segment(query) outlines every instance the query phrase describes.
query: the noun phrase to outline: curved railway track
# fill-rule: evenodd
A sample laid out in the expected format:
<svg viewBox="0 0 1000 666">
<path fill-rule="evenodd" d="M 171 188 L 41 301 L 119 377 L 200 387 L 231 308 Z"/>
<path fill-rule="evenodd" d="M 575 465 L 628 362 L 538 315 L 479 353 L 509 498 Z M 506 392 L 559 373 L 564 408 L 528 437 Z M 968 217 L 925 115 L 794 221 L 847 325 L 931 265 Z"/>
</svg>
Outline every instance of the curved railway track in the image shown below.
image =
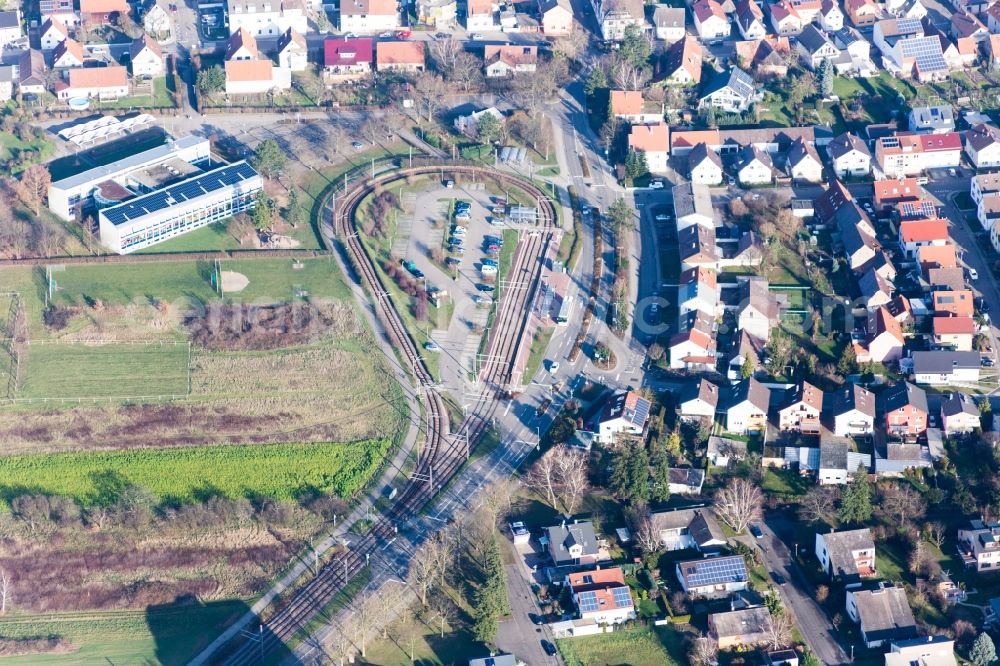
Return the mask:
<svg viewBox="0 0 1000 666">
<path fill-rule="evenodd" d="M 384 512 L 368 533 L 354 542 L 337 560 L 328 564 L 263 625 L 262 631 L 251 640 L 246 640 L 218 662 L 233 666 L 257 664 L 294 637 L 367 565 L 368 558 L 395 537 L 398 525 L 419 514 L 466 461 L 466 444 L 449 437 L 449 421 L 446 406 L 421 356 L 419 347 L 407 330 L 355 228 L 354 221 L 357 208 L 368 195 L 387 183 L 407 177 L 441 173 L 458 174 L 486 174 L 489 178 L 512 184 L 535 198 L 542 224 L 538 232 L 530 232 L 526 241 L 519 242 L 507 276 L 508 288 L 501 291 L 496 318 L 487 346 L 487 361 L 479 371 L 484 383 L 482 408 L 466 416 L 458 431 L 467 435 L 469 448 L 482 436 L 498 407 L 497 394 L 512 380 L 513 366 L 530 313 L 529 306 L 539 279 L 542 259 L 551 237 L 550 229 L 555 219 L 555 210 L 543 190 L 515 176 L 480 167 L 449 164 L 435 164 L 401 169 L 369 179 L 337 198 L 333 223 L 360 281 L 369 294 L 378 317 L 390 341 L 410 367 L 420 387 L 426 413 L 425 442 L 412 477 L 391 507 Z"/>
</svg>

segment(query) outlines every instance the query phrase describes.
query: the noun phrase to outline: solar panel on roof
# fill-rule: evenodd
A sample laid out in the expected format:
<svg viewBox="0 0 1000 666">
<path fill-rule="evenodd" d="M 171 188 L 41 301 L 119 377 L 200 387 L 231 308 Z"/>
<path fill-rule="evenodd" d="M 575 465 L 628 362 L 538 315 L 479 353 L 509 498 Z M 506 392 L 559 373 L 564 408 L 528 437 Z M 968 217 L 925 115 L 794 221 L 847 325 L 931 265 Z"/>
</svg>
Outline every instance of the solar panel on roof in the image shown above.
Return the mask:
<svg viewBox="0 0 1000 666">
<path fill-rule="evenodd" d="M 649 413 L 650 403 L 644 400 L 639 400 L 636 405 L 635 416 L 635 423 L 643 423 L 646 419 Z"/>
<path fill-rule="evenodd" d="M 596 593 L 592 591 L 587 591 L 585 592 L 581 592 L 578 596 L 579 604 L 581 612 L 592 612 L 598 610 L 599 606 L 597 599 Z"/>
<path fill-rule="evenodd" d="M 618 587 L 613 589 L 614 599 L 616 607 L 620 608 L 627 607 L 632 605 L 632 600 L 630 591 L 628 587 Z"/>
<path fill-rule="evenodd" d="M 920 19 L 912 18 L 903 18 L 897 20 L 897 31 L 900 33 L 911 33 L 920 31 L 921 25 Z"/>
<path fill-rule="evenodd" d="M 685 567 L 689 587 L 697 587 L 720 584 L 730 582 L 744 582 L 748 580 L 745 564 L 741 557 L 734 558 L 722 558 L 691 563 Z"/>
</svg>

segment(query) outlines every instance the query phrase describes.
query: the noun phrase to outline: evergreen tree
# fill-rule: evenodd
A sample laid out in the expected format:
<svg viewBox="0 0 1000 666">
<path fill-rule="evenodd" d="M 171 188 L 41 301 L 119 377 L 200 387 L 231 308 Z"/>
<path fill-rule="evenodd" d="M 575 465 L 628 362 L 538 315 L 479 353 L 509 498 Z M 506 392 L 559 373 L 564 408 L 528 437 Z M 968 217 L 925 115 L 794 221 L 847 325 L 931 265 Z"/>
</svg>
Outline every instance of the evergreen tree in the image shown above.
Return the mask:
<svg viewBox="0 0 1000 666">
<path fill-rule="evenodd" d="M 669 442 L 676 432 L 671 432 L 665 439 L 664 443 L 654 444 L 653 452 L 650 458 L 650 464 L 652 468 L 652 478 L 650 486 L 650 495 L 653 502 L 666 503 L 670 499 L 669 479 L 670 457 L 668 450 L 670 446 Z"/>
<path fill-rule="evenodd" d="M 649 457 L 645 449 L 635 442 L 631 442 L 622 446 L 614 456 L 609 483 L 609 487 L 618 498 L 630 504 L 648 501 L 650 496 L 649 477 Z"/>
<path fill-rule="evenodd" d="M 255 204 L 251 213 L 251 219 L 256 229 L 262 231 L 270 228 L 273 220 L 274 206 L 273 200 L 261 189 L 255 197 Z"/>
<path fill-rule="evenodd" d="M 625 166 L 628 177 L 633 180 L 643 176 L 649 173 L 648 166 L 644 152 L 630 150 L 626 158 Z"/>
<path fill-rule="evenodd" d="M 711 104 L 705 107 L 703 114 L 703 123 L 709 128 L 715 128 L 718 123 L 717 117 L 715 109 Z"/>
<path fill-rule="evenodd" d="M 988 666 L 996 662 L 997 656 L 994 642 L 990 636 L 984 631 L 976 639 L 969 653 L 969 660 L 977 666 Z"/>
<path fill-rule="evenodd" d="M 840 374 L 845 375 L 852 374 L 857 372 L 857 358 L 853 343 L 850 339 L 846 345 L 837 364 L 837 370 Z"/>
<path fill-rule="evenodd" d="M 306 223 L 308 218 L 307 212 L 301 201 L 300 191 L 298 187 L 293 186 L 289 192 L 288 207 L 288 221 L 293 227 L 297 227 Z"/>
<path fill-rule="evenodd" d="M 745 358 L 741 366 L 741 371 L 740 371 L 742 379 L 748 379 L 752 377 L 754 372 L 754 365 L 753 360 L 751 354 L 748 353 Z"/>
<path fill-rule="evenodd" d="M 817 73 L 817 85 L 823 98 L 828 98 L 832 93 L 835 74 L 833 68 L 832 62 L 826 57 L 822 62 Z"/>
<path fill-rule="evenodd" d="M 841 504 L 838 514 L 839 519 L 845 523 L 863 523 L 869 520 L 872 514 L 872 490 L 867 471 L 860 463 L 852 483 L 847 486 L 843 493 Z"/>
<path fill-rule="evenodd" d="M 271 178 L 279 174 L 285 165 L 287 160 L 284 150 L 281 147 L 274 139 L 265 139 L 258 146 L 253 157 L 249 160 L 254 168 L 267 178 Z"/>
<path fill-rule="evenodd" d="M 590 72 L 585 83 L 585 93 L 589 96 L 593 96 L 597 90 L 606 89 L 609 87 L 609 83 L 607 73 L 603 67 L 595 66 Z"/>
<path fill-rule="evenodd" d="M 484 581 L 475 594 L 475 603 L 473 632 L 477 640 L 486 643 L 494 643 L 497 634 L 499 617 L 510 613 L 510 608 L 506 593 L 507 581 L 499 543 L 494 535 L 486 551 L 483 564 Z"/>
<path fill-rule="evenodd" d="M 641 28 L 637 25 L 628 25 L 615 56 L 620 60 L 627 62 L 639 68 L 648 64 L 652 49 L 649 39 L 643 33 Z"/>
</svg>

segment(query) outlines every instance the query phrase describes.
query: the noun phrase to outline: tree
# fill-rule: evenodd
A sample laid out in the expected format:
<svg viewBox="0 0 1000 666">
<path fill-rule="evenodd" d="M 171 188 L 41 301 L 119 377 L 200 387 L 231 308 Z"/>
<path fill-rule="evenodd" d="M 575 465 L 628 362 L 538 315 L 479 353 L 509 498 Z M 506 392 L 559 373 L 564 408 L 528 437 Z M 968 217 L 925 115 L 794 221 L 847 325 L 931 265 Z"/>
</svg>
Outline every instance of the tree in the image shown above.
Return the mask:
<svg viewBox="0 0 1000 666">
<path fill-rule="evenodd" d="M 842 352 L 837 364 L 837 371 L 842 375 L 847 375 L 856 373 L 858 368 L 856 352 L 852 341 L 848 340 Z"/>
<path fill-rule="evenodd" d="M 824 99 L 830 97 L 833 91 L 834 78 L 835 76 L 832 63 L 828 58 L 824 58 L 821 63 L 817 75 L 817 86 L 821 95 Z"/>
<path fill-rule="evenodd" d="M 616 59 L 638 67 L 647 65 L 652 51 L 652 47 L 649 40 L 638 25 L 631 24 L 626 29 L 616 54 Z"/>
<path fill-rule="evenodd" d="M 766 639 L 769 649 L 776 650 L 788 646 L 791 642 L 794 626 L 791 618 L 788 613 L 780 612 L 782 613 L 772 614 L 767 628 Z"/>
<path fill-rule="evenodd" d="M 20 195 L 25 204 L 32 208 L 35 215 L 39 215 L 42 202 L 47 193 L 51 180 L 51 176 L 47 166 L 36 164 L 28 167 L 22 172 L 20 180 Z"/>
<path fill-rule="evenodd" d="M 272 178 L 280 173 L 286 163 L 286 157 L 285 153 L 275 139 L 266 139 L 257 146 L 254 157 L 250 160 L 253 167 L 264 176 L 267 178 Z"/>
<path fill-rule="evenodd" d="M 481 86 L 483 78 L 481 67 L 481 62 L 475 56 L 468 52 L 463 50 L 455 59 L 448 74 L 448 80 L 453 86 L 457 86 L 462 92 L 468 92 Z"/>
<path fill-rule="evenodd" d="M 716 513 L 722 521 L 737 533 L 743 533 L 751 523 L 759 517 L 763 500 L 763 496 L 759 488 L 751 481 L 746 479 L 737 478 L 730 481 L 727 486 L 719 490 L 716 496 Z"/>
<path fill-rule="evenodd" d="M 715 641 L 707 637 L 703 637 L 694 639 L 687 655 L 689 663 L 693 666 L 710 666 L 717 663 L 718 650 Z"/>
<path fill-rule="evenodd" d="M 440 75 L 425 71 L 417 79 L 413 88 L 417 98 L 426 115 L 427 122 L 431 122 L 435 113 L 439 110 L 444 102 L 444 98 L 447 92 L 447 85 Z"/>
<path fill-rule="evenodd" d="M 517 491 L 516 483 L 511 478 L 504 478 L 495 482 L 483 490 L 480 495 L 481 499 L 480 509 L 487 515 L 489 525 L 495 528 L 500 520 L 504 519 L 511 510 Z"/>
<path fill-rule="evenodd" d="M 970 650 L 969 655 L 969 660 L 976 666 L 991 666 L 997 659 L 995 645 L 989 634 L 984 631 L 977 637 Z"/>
<path fill-rule="evenodd" d="M 839 519 L 845 523 L 862 523 L 868 521 L 872 514 L 872 490 L 867 471 L 860 463 L 853 480 L 844 490 L 838 514 Z"/>
<path fill-rule="evenodd" d="M 486 144 L 490 144 L 497 140 L 501 133 L 501 120 L 491 113 L 485 113 L 479 118 L 478 125 L 478 138 L 481 143 Z"/>
<path fill-rule="evenodd" d="M 616 497 L 630 504 L 643 503 L 648 501 L 650 495 L 649 478 L 649 457 L 644 447 L 640 443 L 632 441 L 625 444 L 614 454 L 609 481 L 609 486 Z"/>
<path fill-rule="evenodd" d="M 632 525 L 633 537 L 642 551 L 646 553 L 655 553 L 662 549 L 662 544 L 661 531 L 654 518 L 647 512 L 643 512 L 641 517 L 636 523 Z"/>
<path fill-rule="evenodd" d="M 645 152 L 630 150 L 626 158 L 625 166 L 628 177 L 633 180 L 649 174 L 649 169 Z"/>
<path fill-rule="evenodd" d="M 498 628 L 498 618 L 509 613 L 510 608 L 507 596 L 507 580 L 499 543 L 494 532 L 483 563 L 484 581 L 475 594 L 473 633 L 476 639 L 484 643 L 491 644 L 495 641 Z"/>
<path fill-rule="evenodd" d="M 557 485 L 557 467 L 555 460 L 554 449 L 550 449 L 537 460 L 526 475 L 522 479 L 522 484 L 530 490 L 542 497 L 551 508 L 558 510 L 556 497 Z"/>
<path fill-rule="evenodd" d="M 799 514 L 801 518 L 810 523 L 828 522 L 834 514 L 835 502 L 835 490 L 828 486 L 815 486 L 805 494 L 799 507 Z"/>
<path fill-rule="evenodd" d="M 792 342 L 789 335 L 779 328 L 773 329 L 766 345 L 766 351 L 769 358 L 769 366 L 771 374 L 776 375 L 783 374 L 788 363 L 792 352 Z"/>
<path fill-rule="evenodd" d="M 302 202 L 299 188 L 293 185 L 289 193 L 287 220 L 294 227 L 298 227 L 306 223 L 308 219 L 308 214 Z"/>
<path fill-rule="evenodd" d="M 633 211 L 624 198 L 617 198 L 611 205 L 607 211 L 609 217 L 616 234 L 619 230 L 626 229 L 631 229 L 633 226 Z"/>
<path fill-rule="evenodd" d="M 747 353 L 741 366 L 740 374 L 742 379 L 748 379 L 752 377 L 754 372 L 754 363 L 752 354 Z"/>
<path fill-rule="evenodd" d="M 539 458 L 522 481 L 526 487 L 544 497 L 548 505 L 567 516 L 571 516 L 576 510 L 589 485 L 587 475 L 588 455 L 584 452 L 561 444 L 553 447 Z"/>
<path fill-rule="evenodd" d="M 680 442 L 679 434 L 676 429 L 670 432 L 663 441 L 654 443 L 650 463 L 652 470 L 652 477 L 650 485 L 650 496 L 653 501 L 661 503 L 667 502 L 670 497 L 669 481 L 670 453 L 676 450 L 679 454 Z"/>
<path fill-rule="evenodd" d="M 941 549 L 946 539 L 947 527 L 942 521 L 933 521 L 927 523 L 925 527 L 925 533 L 927 540 L 939 549 Z"/>
<path fill-rule="evenodd" d="M 213 96 L 221 92 L 225 89 L 226 79 L 225 73 L 221 67 L 217 65 L 209 68 L 200 70 L 198 74 L 196 84 L 199 91 L 202 95 Z"/>
<path fill-rule="evenodd" d="M 428 539 L 418 546 L 411 559 L 408 574 L 407 581 L 415 590 L 422 605 L 426 607 L 428 592 L 437 576 L 438 559 L 432 540 Z"/>
<path fill-rule="evenodd" d="M 5 615 L 7 611 L 7 607 L 10 599 L 12 582 L 5 568 L 0 568 L 0 615 Z"/>
<path fill-rule="evenodd" d="M 607 89 L 610 84 L 606 69 L 600 66 L 594 66 L 589 74 L 585 83 L 585 92 L 588 96 L 592 96 L 598 90 Z"/>
<path fill-rule="evenodd" d="M 923 501 L 919 494 L 910 487 L 897 484 L 891 484 L 884 487 L 882 491 L 882 508 L 889 516 L 893 518 L 897 526 L 902 526 L 923 515 L 926 509 Z"/>
<path fill-rule="evenodd" d="M 274 203 L 272 199 L 266 194 L 264 190 L 259 190 L 255 198 L 255 203 L 251 213 L 251 219 L 256 229 L 262 231 L 270 228 L 273 221 Z"/>
</svg>

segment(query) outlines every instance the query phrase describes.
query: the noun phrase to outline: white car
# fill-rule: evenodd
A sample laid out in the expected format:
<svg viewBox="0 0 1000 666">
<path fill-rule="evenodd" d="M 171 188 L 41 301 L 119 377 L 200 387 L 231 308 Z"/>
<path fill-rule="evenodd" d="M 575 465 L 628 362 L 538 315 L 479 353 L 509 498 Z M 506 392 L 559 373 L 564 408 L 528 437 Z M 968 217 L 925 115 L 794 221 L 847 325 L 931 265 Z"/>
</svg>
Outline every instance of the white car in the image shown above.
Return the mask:
<svg viewBox="0 0 1000 666">
<path fill-rule="evenodd" d="M 455 236 L 465 236 L 467 232 L 466 228 L 459 225 L 455 225 L 451 233 Z"/>
<path fill-rule="evenodd" d="M 554 374 L 558 371 L 560 367 L 560 363 L 556 361 L 549 361 L 549 373 Z"/>
<path fill-rule="evenodd" d="M 482 265 L 480 269 L 481 273 L 485 275 L 497 274 L 498 268 L 496 266 L 488 265 Z"/>
<path fill-rule="evenodd" d="M 670 216 L 666 214 L 659 214 L 655 216 L 655 220 L 658 221 L 668 221 L 670 220 Z"/>
<path fill-rule="evenodd" d="M 432 340 L 428 340 L 424 345 L 424 349 L 428 351 L 436 352 L 440 352 L 441 350 L 440 346 Z"/>
<path fill-rule="evenodd" d="M 968 267 L 968 273 L 969 279 L 974 281 L 979 279 L 978 278 L 978 273 L 976 269 L 970 267 L 969 269 Z"/>
<path fill-rule="evenodd" d="M 478 33 L 471 35 L 471 39 L 474 40 L 480 41 L 485 39 L 485 35 Z"/>
<path fill-rule="evenodd" d="M 649 189 L 663 189 L 665 184 L 661 181 L 655 181 L 651 183 L 648 185 Z"/>
</svg>

